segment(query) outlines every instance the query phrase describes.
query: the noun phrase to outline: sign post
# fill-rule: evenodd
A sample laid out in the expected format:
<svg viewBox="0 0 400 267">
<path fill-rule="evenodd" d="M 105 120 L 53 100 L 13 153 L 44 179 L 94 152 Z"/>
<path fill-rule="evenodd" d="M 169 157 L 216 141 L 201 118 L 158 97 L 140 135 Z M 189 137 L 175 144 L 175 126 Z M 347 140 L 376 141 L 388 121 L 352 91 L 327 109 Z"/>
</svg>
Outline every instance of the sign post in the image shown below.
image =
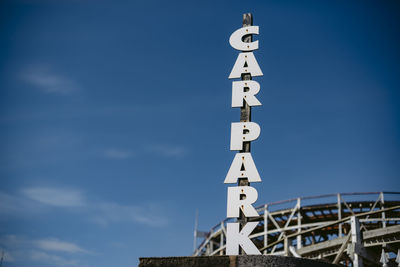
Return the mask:
<svg viewBox="0 0 400 267">
<path fill-rule="evenodd" d="M 240 107 L 240 122 L 250 122 L 251 120 L 251 107 L 245 100 L 244 102 L 244 106 Z M 243 15 L 243 27 L 253 26 L 253 18 L 251 13 L 246 13 L 244 14 Z M 243 228 L 247 221 L 247 219 L 244 215 L 243 212 L 240 212 L 239 220 L 238 220 L 240 224 L 240 229 Z M 250 184 L 247 178 L 240 178 L 238 181 L 238 186 L 250 186 Z M 243 150 L 240 151 L 243 152 L 249 152 L 250 154 L 251 147 L 251 143 L 249 142 L 244 142 L 243 145 Z M 252 41 L 252 35 L 248 35 L 243 38 L 244 43 L 251 43 Z M 241 80 L 251 80 L 251 75 L 249 74 L 243 74 L 241 78 Z"/>
<path fill-rule="evenodd" d="M 259 217 L 258 213 L 252 205 L 257 200 L 258 194 L 256 189 L 250 186 L 250 182 L 262 182 L 250 152 L 250 146 L 251 142 L 257 139 L 260 134 L 260 128 L 258 124 L 251 121 L 251 107 L 262 105 L 256 96 L 260 89 L 259 83 L 253 80 L 252 77 L 263 75 L 252 51 L 258 50 L 258 41 L 253 41 L 252 34 L 259 34 L 259 26 L 253 26 L 253 19 L 252 14 L 248 13 L 243 15 L 243 27 L 235 31 L 231 36 L 229 41 L 231 46 L 241 52 L 238 56 L 233 68 L 228 79 L 235 79 L 240 78 L 240 81 L 232 81 L 232 107 L 240 107 L 240 122 L 231 123 L 231 138 L 230 149 L 239 151 L 235 156 L 225 179 L 224 183 L 237 183 L 238 187 L 228 187 L 227 206 L 227 218 L 237 218 L 238 223 L 227 223 L 227 234 L 226 255 L 232 255 L 245 254 L 252 255 L 262 254 L 248 237 L 258 224 L 258 222 L 248 222 L 248 217 Z"/>
</svg>

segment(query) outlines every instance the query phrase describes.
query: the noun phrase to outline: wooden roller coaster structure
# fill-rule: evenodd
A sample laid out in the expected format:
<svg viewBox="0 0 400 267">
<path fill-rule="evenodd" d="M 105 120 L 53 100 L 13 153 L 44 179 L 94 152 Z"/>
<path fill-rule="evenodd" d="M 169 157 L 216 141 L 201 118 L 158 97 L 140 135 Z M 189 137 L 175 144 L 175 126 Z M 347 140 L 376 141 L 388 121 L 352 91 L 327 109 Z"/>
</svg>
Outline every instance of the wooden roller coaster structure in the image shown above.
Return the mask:
<svg viewBox="0 0 400 267">
<path fill-rule="evenodd" d="M 280 255 L 318 259 L 347 266 L 382 266 L 381 262 L 387 260 L 390 267 L 400 256 L 395 256 L 400 253 L 400 192 L 365 192 L 361 193 L 346 193 L 332 194 L 308 197 L 301 197 L 267 204 L 257 207 L 259 217 L 249 218 L 249 221 L 260 221 L 257 227 L 249 237 L 264 255 Z M 236 221 L 232 219 L 225 219 L 215 226 L 208 232 L 203 234 L 203 240 L 195 250 L 192 256 L 224 255 L 226 242 L 226 223 Z M 197 229 L 195 229 L 195 239 L 199 237 Z"/>
</svg>

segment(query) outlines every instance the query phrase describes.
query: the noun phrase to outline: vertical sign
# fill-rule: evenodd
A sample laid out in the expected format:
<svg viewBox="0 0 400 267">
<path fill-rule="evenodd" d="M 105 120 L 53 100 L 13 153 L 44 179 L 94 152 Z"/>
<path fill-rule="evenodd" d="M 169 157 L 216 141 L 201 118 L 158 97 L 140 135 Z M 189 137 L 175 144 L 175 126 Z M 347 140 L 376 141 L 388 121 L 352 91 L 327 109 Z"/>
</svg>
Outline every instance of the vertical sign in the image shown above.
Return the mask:
<svg viewBox="0 0 400 267">
<path fill-rule="evenodd" d="M 237 30 L 230 36 L 229 43 L 235 49 L 240 51 L 228 79 L 241 79 L 232 82 L 232 108 L 240 107 L 241 113 L 240 122 L 235 122 L 231 124 L 230 150 L 238 151 L 235 156 L 226 176 L 224 183 L 231 184 L 238 184 L 238 186 L 228 187 L 227 194 L 227 218 L 238 218 L 238 223 L 227 223 L 226 251 L 226 255 L 238 255 L 240 247 L 247 255 L 253 255 L 262 254 L 250 239 L 249 236 L 256 227 L 259 222 L 247 222 L 247 217 L 258 217 L 259 215 L 253 205 L 256 201 L 258 197 L 257 189 L 250 186 L 250 182 L 262 182 L 250 151 L 250 142 L 256 140 L 260 134 L 260 126 L 256 123 L 251 121 L 251 107 L 262 105 L 256 96 L 260 89 L 260 84 L 251 78 L 264 75 L 263 74 L 252 51 L 259 49 L 259 42 L 251 40 L 253 35 L 258 35 L 259 31 L 259 26 L 252 26 L 252 18 L 251 14 L 243 14 L 243 27 Z"/>
</svg>

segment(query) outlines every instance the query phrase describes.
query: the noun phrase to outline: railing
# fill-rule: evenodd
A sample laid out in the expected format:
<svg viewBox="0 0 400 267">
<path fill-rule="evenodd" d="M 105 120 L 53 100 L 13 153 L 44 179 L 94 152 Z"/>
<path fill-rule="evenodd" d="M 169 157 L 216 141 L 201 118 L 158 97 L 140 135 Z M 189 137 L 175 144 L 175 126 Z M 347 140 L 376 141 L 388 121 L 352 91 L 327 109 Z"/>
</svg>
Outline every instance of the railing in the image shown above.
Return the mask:
<svg viewBox="0 0 400 267">
<path fill-rule="evenodd" d="M 388 225 L 400 224 L 400 218 L 386 217 L 387 212 L 391 212 L 400 208 L 396 203 L 400 205 L 399 192 L 357 192 L 355 193 L 348 193 L 330 194 L 315 196 L 302 197 L 281 201 L 269 203 L 256 208 L 261 217 L 251 218 L 255 221 L 260 221 L 260 225 L 250 237 L 250 238 L 259 242 L 262 241 L 262 245 L 257 244 L 261 252 L 268 254 L 282 255 L 287 254 L 295 254 L 304 246 L 317 243 L 325 242 L 329 239 L 341 238 L 348 235 L 350 218 L 355 216 L 360 222 L 361 231 L 366 231 L 368 227 L 371 228 L 372 222 L 379 223 L 379 227 L 385 228 Z M 235 219 L 228 218 L 211 228 L 203 241 L 195 251 L 193 255 L 209 255 L 224 254 L 226 233 L 225 228 L 227 222 L 234 222 Z M 329 226 L 329 236 L 327 239 L 328 231 L 324 232 L 324 237 L 319 236 L 309 233 L 315 233 L 324 229 L 328 229 Z M 308 217 L 306 221 L 303 217 Z M 271 238 L 272 242 L 268 243 Z"/>
</svg>

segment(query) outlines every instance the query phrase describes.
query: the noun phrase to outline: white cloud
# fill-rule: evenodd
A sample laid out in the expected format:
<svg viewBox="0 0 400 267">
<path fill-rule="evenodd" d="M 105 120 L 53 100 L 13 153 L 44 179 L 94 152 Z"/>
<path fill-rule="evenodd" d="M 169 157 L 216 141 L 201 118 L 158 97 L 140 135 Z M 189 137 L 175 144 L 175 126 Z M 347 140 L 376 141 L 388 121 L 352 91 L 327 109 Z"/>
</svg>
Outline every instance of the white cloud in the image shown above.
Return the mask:
<svg viewBox="0 0 400 267">
<path fill-rule="evenodd" d="M 86 266 L 81 262 L 72 258 L 69 254 L 68 258 L 62 257 L 63 253 L 87 253 L 87 251 L 76 244 L 52 238 L 37 240 L 28 239 L 21 236 L 13 235 L 0 236 L 0 246 L 5 252 L 4 261 L 23 262 L 28 261 L 43 261 L 50 265 L 59 266 Z M 55 252 L 59 254 L 54 254 Z"/>
<path fill-rule="evenodd" d="M 85 265 L 82 265 L 79 261 L 71 259 L 67 259 L 63 257 L 57 255 L 51 254 L 41 251 L 32 250 L 29 254 L 31 260 L 36 261 L 40 261 L 45 262 L 52 265 L 59 266 L 79 266 L 81 267 Z"/>
<path fill-rule="evenodd" d="M 152 145 L 148 145 L 144 150 L 144 152 L 163 157 L 184 157 L 187 153 L 187 149 L 183 147 L 178 145 L 168 144 L 154 144 Z M 127 149 L 110 148 L 103 151 L 103 156 L 110 159 L 114 159 L 118 160 L 130 158 L 136 155 L 132 151 Z"/>
<path fill-rule="evenodd" d="M 170 223 L 164 211 L 166 210 L 162 205 L 153 203 L 123 204 L 106 201 L 99 201 L 89 200 L 85 194 L 81 190 L 50 187 L 29 187 L 21 190 L 22 195 L 18 197 L 11 196 L 0 192 L 0 215 L 3 209 L 11 209 L 7 206 L 11 203 L 22 203 L 20 204 L 11 204 L 17 207 L 12 209 L 7 213 L 23 216 L 27 208 L 30 208 L 29 212 L 52 212 L 45 207 L 57 207 L 58 212 L 63 211 L 59 208 L 65 208 L 69 212 L 80 213 L 82 218 L 104 227 L 114 223 L 135 223 L 155 227 L 160 227 Z M 48 239 L 46 240 L 40 240 L 36 243 L 43 249 L 47 248 L 60 251 L 81 251 L 71 243 L 64 243 L 55 239 Z"/>
<path fill-rule="evenodd" d="M 126 159 L 132 157 L 133 155 L 131 151 L 119 149 L 108 149 L 104 151 L 104 156 L 111 159 Z"/>
<path fill-rule="evenodd" d="M 166 144 L 156 144 L 149 147 L 149 151 L 158 155 L 166 157 L 179 157 L 184 156 L 187 154 L 187 150 L 184 147 L 176 145 Z"/>
<path fill-rule="evenodd" d="M 73 92 L 79 90 L 79 86 L 71 80 L 61 75 L 56 73 L 48 66 L 40 65 L 35 65 L 37 66 L 32 66 L 26 69 L 22 74 L 22 79 L 26 82 L 36 87 L 43 92 L 47 93 L 68 94 Z"/>
<path fill-rule="evenodd" d="M 88 252 L 77 245 L 73 243 L 67 242 L 52 238 L 49 239 L 44 239 L 35 241 L 37 247 L 43 250 L 50 251 L 58 251 L 71 253 L 86 252 Z"/>
<path fill-rule="evenodd" d="M 96 223 L 102 226 L 106 226 L 111 223 L 120 223 L 124 222 L 133 223 L 138 223 L 154 227 L 158 227 L 166 225 L 169 221 L 165 217 L 160 214 L 162 209 L 156 205 L 143 205 L 139 206 L 129 205 L 122 205 L 114 203 L 102 203 L 96 206 L 97 211 L 94 215 L 91 220 Z"/>
<path fill-rule="evenodd" d="M 56 210 L 45 207 L 57 207 L 57 212 L 70 212 L 81 214 L 86 222 L 91 222 L 101 226 L 106 227 L 112 224 L 140 224 L 152 227 L 161 227 L 167 224 L 168 220 L 164 213 L 166 209 L 162 205 L 141 203 L 136 205 L 123 205 L 119 203 L 99 201 L 91 201 L 81 190 L 50 187 L 30 187 L 20 190 L 21 193 L 14 196 L 0 192 L 0 211 L 7 209 L 5 212 L 21 214 L 20 216 L 25 216 L 27 208 L 32 213 L 39 211 L 48 213 Z M 81 260 L 89 254 L 94 254 L 76 243 L 52 237 L 44 238 L 27 238 L 23 236 L 15 235 L 5 235 L 0 237 L 0 250 L 3 249 L 6 253 L 5 261 L 14 261 L 19 264 L 30 262 L 44 262 L 51 266 L 85 266 Z"/>
<path fill-rule="evenodd" d="M 8 248 L 13 249 L 18 248 L 24 246 L 27 242 L 25 239 L 19 236 L 13 235 L 6 235 L 0 237 L 0 245 L 4 246 Z"/>
<path fill-rule="evenodd" d="M 81 207 L 86 205 L 84 196 L 83 196 L 82 192 L 76 190 L 70 189 L 57 188 L 43 187 L 33 187 L 27 188 L 22 190 L 22 193 L 28 198 L 39 202 L 47 205 L 59 207 Z"/>
<path fill-rule="evenodd" d="M 15 215 L 26 214 L 32 212 L 33 210 L 38 211 L 40 210 L 40 206 L 38 204 L 23 198 L 12 195 L 6 193 L 0 192 L 0 214 Z"/>
<path fill-rule="evenodd" d="M 18 198 L 14 196 L 4 193 L 0 192 L 0 214 L 3 213 L 9 213 L 18 212 L 23 210 L 24 203 Z"/>
<path fill-rule="evenodd" d="M 33 145 L 37 146 L 37 149 L 43 150 L 47 151 L 53 149 L 63 149 L 79 146 L 81 146 L 83 141 L 83 137 L 77 133 L 65 131 L 66 130 L 50 132 L 47 129 L 45 133 L 41 133 L 36 136 L 32 135 L 33 139 Z"/>
</svg>

